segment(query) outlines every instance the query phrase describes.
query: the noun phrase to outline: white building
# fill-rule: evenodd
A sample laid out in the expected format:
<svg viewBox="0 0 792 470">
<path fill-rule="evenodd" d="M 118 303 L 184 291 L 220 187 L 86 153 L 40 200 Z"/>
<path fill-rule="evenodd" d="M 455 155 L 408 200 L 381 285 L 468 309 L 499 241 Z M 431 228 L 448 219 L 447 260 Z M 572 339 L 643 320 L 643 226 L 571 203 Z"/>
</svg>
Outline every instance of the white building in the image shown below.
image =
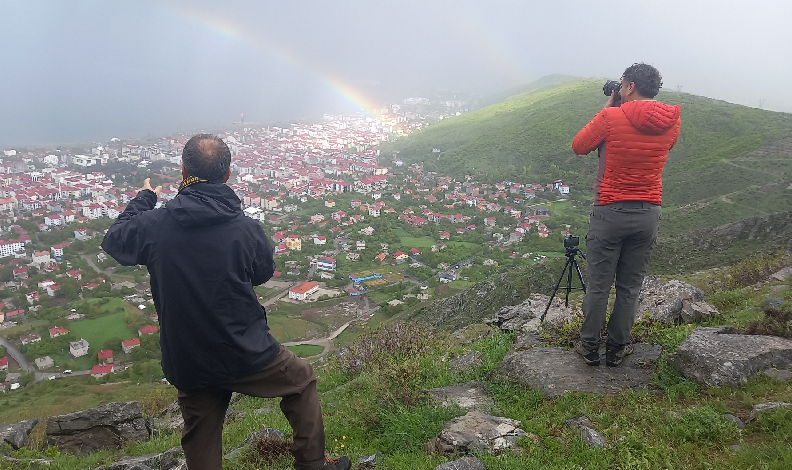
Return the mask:
<svg viewBox="0 0 792 470">
<path fill-rule="evenodd" d="M 318 291 L 319 287 L 319 284 L 314 282 L 306 281 L 290 289 L 289 290 L 288 295 L 290 299 L 302 300 L 306 300 L 310 295 Z"/>
<path fill-rule="evenodd" d="M 337 270 L 336 269 L 336 261 L 334 258 L 326 257 L 321 257 L 317 259 L 317 270 L 333 271 Z"/>
<path fill-rule="evenodd" d="M 89 344 L 85 339 L 80 339 L 79 341 L 71 342 L 69 343 L 70 353 L 75 357 L 81 357 L 88 354 Z"/>
</svg>

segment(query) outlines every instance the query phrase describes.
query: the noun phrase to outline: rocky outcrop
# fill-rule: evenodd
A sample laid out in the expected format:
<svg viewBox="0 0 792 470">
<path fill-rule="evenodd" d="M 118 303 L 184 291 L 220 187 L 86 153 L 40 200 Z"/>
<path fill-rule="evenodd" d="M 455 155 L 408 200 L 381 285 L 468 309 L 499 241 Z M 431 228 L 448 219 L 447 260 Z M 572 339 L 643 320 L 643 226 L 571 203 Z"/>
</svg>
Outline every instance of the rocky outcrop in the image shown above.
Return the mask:
<svg viewBox="0 0 792 470">
<path fill-rule="evenodd" d="M 546 398 L 558 396 L 570 392 L 582 392 L 602 394 L 616 393 L 622 389 L 628 388 L 633 389 L 649 387 L 653 385 L 654 362 L 661 356 L 662 348 L 656 345 L 638 343 L 634 345 L 635 353 L 627 356 L 619 367 L 606 367 L 604 359 L 599 367 L 588 366 L 577 353 L 558 347 L 535 347 L 525 350 L 508 352 L 497 371 L 507 379 L 543 392 Z"/>
<path fill-rule="evenodd" d="M 474 409 L 483 410 L 487 410 L 492 407 L 493 401 L 480 382 L 469 382 L 461 384 L 426 390 L 433 404 L 440 406 L 456 405 L 465 410 L 470 410 Z"/>
<path fill-rule="evenodd" d="M 647 313 L 650 319 L 666 322 L 697 322 L 707 320 L 719 314 L 718 310 L 710 304 L 703 301 L 704 292 L 696 287 L 677 280 L 672 280 L 663 284 L 655 276 L 647 276 L 644 280 L 638 300 L 639 304 L 636 313 L 636 320 L 641 321 Z"/>
<path fill-rule="evenodd" d="M 62 451 L 79 455 L 85 455 L 103 449 L 119 449 L 124 441 L 141 441 L 149 439 L 149 432 L 137 402 L 124 402 L 120 403 L 112 403 L 99 407 L 65 415 L 48 418 L 44 443 L 45 447 L 56 446 Z"/>
<path fill-rule="evenodd" d="M 775 281 L 784 281 L 792 275 L 792 267 L 785 267 L 771 275 L 768 280 Z"/>
<path fill-rule="evenodd" d="M 428 453 L 444 453 L 449 454 L 479 452 L 497 453 L 504 449 L 512 447 L 520 437 L 528 434 L 519 427 L 521 422 L 507 418 L 488 415 L 478 411 L 470 411 L 465 415 L 454 419 L 445 424 L 438 437 L 426 442 L 425 449 Z"/>
<path fill-rule="evenodd" d="M 37 419 L 23 421 L 15 424 L 0 424 L 0 442 L 10 445 L 14 450 L 19 449 L 27 444 L 29 434 L 38 422 Z"/>
<path fill-rule="evenodd" d="M 422 308 L 410 317 L 411 320 L 428 324 L 436 328 L 448 331 L 455 331 L 468 325 L 479 323 L 485 318 L 494 316 L 503 306 L 514 305 L 536 292 L 550 292 L 563 268 L 564 259 L 548 258 L 527 268 L 518 268 L 477 283 L 453 296 L 435 301 Z"/>
<path fill-rule="evenodd" d="M 183 458 L 184 456 L 181 446 L 177 446 L 162 453 L 155 453 L 138 456 L 123 456 L 117 461 L 106 467 L 106 470 L 186 470 L 186 464 Z"/>
<path fill-rule="evenodd" d="M 434 468 L 434 470 L 487 470 L 487 469 L 483 462 L 477 458 L 468 456 L 453 461 L 444 463 Z"/>
<path fill-rule="evenodd" d="M 792 403 L 780 402 L 769 402 L 758 404 L 753 406 L 751 413 L 748 418 L 748 421 L 751 421 L 757 418 L 760 414 L 764 412 L 771 411 L 779 409 L 792 409 Z"/>
<path fill-rule="evenodd" d="M 566 421 L 565 425 L 569 428 L 576 429 L 579 431 L 580 436 L 584 443 L 590 447 L 597 447 L 601 448 L 606 446 L 607 442 L 605 437 L 595 429 L 593 424 L 586 415 L 582 415 Z"/>
<path fill-rule="evenodd" d="M 506 332 L 534 332 L 538 331 L 541 323 L 540 319 L 548 305 L 551 297 L 541 294 L 531 294 L 529 298 L 518 305 L 502 307 L 495 316 L 485 319 L 485 323 Z M 578 308 L 574 306 L 566 307 L 563 299 L 555 297 L 544 320 L 550 322 L 570 322 L 576 313 L 580 314 Z"/>
<path fill-rule="evenodd" d="M 448 370 L 455 372 L 465 372 L 469 370 L 482 365 L 483 361 L 483 354 L 479 351 L 466 351 L 448 360 Z"/>
<path fill-rule="evenodd" d="M 788 369 L 792 364 L 792 340 L 771 336 L 735 334 L 734 328 L 722 326 L 723 327 L 697 327 L 667 360 L 686 378 L 710 386 L 721 386 L 725 385 L 738 386 L 755 376 L 770 368 Z"/>
</svg>

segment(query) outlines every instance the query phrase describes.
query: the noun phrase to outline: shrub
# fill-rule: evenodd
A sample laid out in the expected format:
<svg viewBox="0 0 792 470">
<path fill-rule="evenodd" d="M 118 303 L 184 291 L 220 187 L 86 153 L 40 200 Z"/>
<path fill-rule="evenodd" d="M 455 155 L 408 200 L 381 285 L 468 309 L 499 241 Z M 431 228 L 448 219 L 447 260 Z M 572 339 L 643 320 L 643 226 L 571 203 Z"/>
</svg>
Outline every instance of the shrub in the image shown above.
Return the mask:
<svg viewBox="0 0 792 470">
<path fill-rule="evenodd" d="M 765 317 L 761 320 L 752 322 L 746 327 L 745 334 L 756 335 L 770 335 L 788 338 L 792 338 L 792 307 L 787 303 L 777 308 L 764 308 Z"/>
<path fill-rule="evenodd" d="M 368 368 L 378 369 L 391 362 L 399 361 L 409 358 L 418 358 L 429 352 L 435 344 L 435 335 L 432 329 L 412 323 L 401 323 L 393 325 L 381 327 L 358 338 L 351 347 L 339 354 L 339 364 L 343 371 L 355 371 Z"/>
<path fill-rule="evenodd" d="M 762 281 L 766 280 L 769 275 L 788 265 L 792 262 L 792 258 L 789 253 L 779 251 L 774 253 L 759 253 L 732 266 L 726 270 L 726 274 L 725 289 L 730 290 L 752 285 Z"/>
</svg>

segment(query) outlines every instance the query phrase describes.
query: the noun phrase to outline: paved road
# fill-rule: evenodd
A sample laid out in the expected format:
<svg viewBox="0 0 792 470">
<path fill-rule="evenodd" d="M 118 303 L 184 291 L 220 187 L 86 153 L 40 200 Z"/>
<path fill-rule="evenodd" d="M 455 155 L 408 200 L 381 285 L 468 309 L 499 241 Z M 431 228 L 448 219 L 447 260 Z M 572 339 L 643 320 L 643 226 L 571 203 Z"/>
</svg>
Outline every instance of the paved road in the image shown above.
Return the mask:
<svg viewBox="0 0 792 470">
<path fill-rule="evenodd" d="M 24 371 L 29 372 L 34 372 L 34 368 L 24 357 L 21 352 L 14 347 L 6 338 L 0 337 L 0 343 L 6 350 L 8 355 L 10 355 L 20 366 Z"/>
<path fill-rule="evenodd" d="M 281 298 L 287 295 L 290 288 L 291 287 L 289 287 L 276 296 L 262 303 L 263 306 L 268 306 L 274 303 Z"/>
<path fill-rule="evenodd" d="M 81 255 L 88 263 L 91 267 L 95 269 L 98 273 L 101 273 L 105 271 L 103 269 L 98 267 L 93 260 L 96 255 Z"/>
</svg>

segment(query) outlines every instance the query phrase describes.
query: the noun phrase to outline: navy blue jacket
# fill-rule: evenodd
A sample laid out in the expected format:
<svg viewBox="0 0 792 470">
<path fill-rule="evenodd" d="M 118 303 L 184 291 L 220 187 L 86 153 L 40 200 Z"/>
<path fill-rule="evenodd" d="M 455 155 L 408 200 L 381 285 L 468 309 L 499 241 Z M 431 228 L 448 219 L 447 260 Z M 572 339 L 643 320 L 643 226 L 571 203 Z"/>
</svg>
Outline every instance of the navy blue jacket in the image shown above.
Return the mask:
<svg viewBox="0 0 792 470">
<path fill-rule="evenodd" d="M 243 214 L 240 201 L 231 188 L 223 184 L 200 182 L 186 187 L 162 209 L 153 210 L 157 200 L 155 193 L 148 190 L 140 191 L 108 231 L 102 243 L 102 248 L 123 266 L 145 265 L 149 273 L 154 304 L 159 315 L 163 370 L 167 379 L 180 390 L 194 390 L 244 377 L 260 370 L 278 354 L 280 346 L 270 334 L 265 311 L 252 287 L 270 280 L 275 268 L 271 244 L 259 223 Z"/>
</svg>

